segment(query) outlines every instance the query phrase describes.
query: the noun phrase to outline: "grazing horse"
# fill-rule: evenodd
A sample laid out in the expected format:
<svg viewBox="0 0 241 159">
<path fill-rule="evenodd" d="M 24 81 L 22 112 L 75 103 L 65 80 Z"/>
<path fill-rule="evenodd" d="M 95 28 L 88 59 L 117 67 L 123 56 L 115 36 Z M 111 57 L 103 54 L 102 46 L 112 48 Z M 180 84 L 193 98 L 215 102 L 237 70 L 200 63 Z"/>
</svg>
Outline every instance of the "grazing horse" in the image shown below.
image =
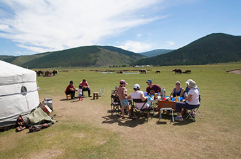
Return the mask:
<svg viewBox="0 0 241 159">
<path fill-rule="evenodd" d="M 171 72 L 175 72 L 175 74 L 181 74 L 182 72 L 182 70 L 180 69 L 175 69 Z"/>
<path fill-rule="evenodd" d="M 55 74 L 59 74 L 58 73 L 56 70 L 52 70 L 54 71 L 52 72 L 55 77 Z"/>
<path fill-rule="evenodd" d="M 36 72 L 38 76 L 43 75 L 43 71 L 39 70 L 40 71 L 36 71 Z"/>
<path fill-rule="evenodd" d="M 191 70 L 186 70 L 182 73 L 191 73 Z"/>
<path fill-rule="evenodd" d="M 121 70 L 116 73 L 122 74 L 124 72 Z"/>
<path fill-rule="evenodd" d="M 44 76 L 48 77 L 51 76 L 52 73 L 50 71 L 46 71 Z"/>
<path fill-rule="evenodd" d="M 138 71 L 141 73 L 147 73 L 147 70 L 146 69 L 142 69 Z"/>
<path fill-rule="evenodd" d="M 160 73 L 162 71 L 157 70 L 156 73 Z"/>
</svg>

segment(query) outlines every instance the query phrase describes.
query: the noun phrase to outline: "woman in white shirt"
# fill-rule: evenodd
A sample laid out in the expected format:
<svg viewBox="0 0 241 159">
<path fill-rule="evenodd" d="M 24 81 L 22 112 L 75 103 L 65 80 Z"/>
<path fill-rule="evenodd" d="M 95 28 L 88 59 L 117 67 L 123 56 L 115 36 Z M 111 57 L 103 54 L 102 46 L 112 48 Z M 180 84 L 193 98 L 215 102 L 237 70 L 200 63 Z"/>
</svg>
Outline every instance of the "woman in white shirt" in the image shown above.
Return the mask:
<svg viewBox="0 0 241 159">
<path fill-rule="evenodd" d="M 134 87 L 134 93 L 133 93 L 127 97 L 130 99 L 141 99 L 143 101 L 147 100 L 147 97 L 145 97 L 143 91 L 140 91 L 140 87 L 139 84 L 135 84 Z M 135 107 L 140 110 L 142 107 L 142 109 L 144 108 L 148 108 L 149 106 L 148 102 L 147 104 L 146 102 L 143 108 L 143 103 L 135 103 Z"/>
<path fill-rule="evenodd" d="M 187 95 L 185 96 L 186 102 L 177 102 L 176 105 L 176 109 L 178 114 L 179 115 L 175 117 L 175 120 L 182 121 L 183 121 L 183 119 L 181 113 L 182 108 L 188 109 L 192 109 L 197 108 L 200 106 L 199 99 L 199 90 L 197 89 L 196 82 L 192 80 L 191 80 L 186 84 L 188 84 L 188 88 L 190 89 Z"/>
</svg>

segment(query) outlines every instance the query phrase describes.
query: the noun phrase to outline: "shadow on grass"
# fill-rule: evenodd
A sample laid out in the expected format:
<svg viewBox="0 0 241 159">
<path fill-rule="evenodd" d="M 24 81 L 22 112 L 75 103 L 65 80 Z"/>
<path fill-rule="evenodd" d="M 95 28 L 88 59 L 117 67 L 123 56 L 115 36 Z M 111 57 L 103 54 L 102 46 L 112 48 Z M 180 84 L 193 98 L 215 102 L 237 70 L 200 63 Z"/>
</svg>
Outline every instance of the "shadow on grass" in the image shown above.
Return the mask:
<svg viewBox="0 0 241 159">
<path fill-rule="evenodd" d="M 189 119 L 185 119 L 185 117 L 183 121 L 178 121 L 172 125 L 177 126 L 187 125 L 194 122 L 192 121 L 194 120 Z"/>
<path fill-rule="evenodd" d="M 120 126 L 135 127 L 139 125 L 141 125 L 145 123 L 146 121 L 146 119 L 145 118 L 129 119 L 130 118 L 121 119 L 119 115 L 110 115 L 102 117 L 102 118 L 106 120 L 101 123 L 106 124 L 111 124 L 118 123 L 119 127 Z"/>
</svg>

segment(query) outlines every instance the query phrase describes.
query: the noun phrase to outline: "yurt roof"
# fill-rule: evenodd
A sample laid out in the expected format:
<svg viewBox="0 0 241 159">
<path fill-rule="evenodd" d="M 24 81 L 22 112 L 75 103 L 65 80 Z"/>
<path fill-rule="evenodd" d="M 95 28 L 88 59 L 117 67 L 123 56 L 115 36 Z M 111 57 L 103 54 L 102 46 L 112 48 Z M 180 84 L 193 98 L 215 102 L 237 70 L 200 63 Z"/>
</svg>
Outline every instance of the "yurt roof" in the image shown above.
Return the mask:
<svg viewBox="0 0 241 159">
<path fill-rule="evenodd" d="M 0 81 L 0 85 L 5 85 L 17 83 L 30 82 L 36 81 L 36 73 L 34 71 L 17 66 L 0 60 L 0 76 L 1 80 Z"/>
</svg>

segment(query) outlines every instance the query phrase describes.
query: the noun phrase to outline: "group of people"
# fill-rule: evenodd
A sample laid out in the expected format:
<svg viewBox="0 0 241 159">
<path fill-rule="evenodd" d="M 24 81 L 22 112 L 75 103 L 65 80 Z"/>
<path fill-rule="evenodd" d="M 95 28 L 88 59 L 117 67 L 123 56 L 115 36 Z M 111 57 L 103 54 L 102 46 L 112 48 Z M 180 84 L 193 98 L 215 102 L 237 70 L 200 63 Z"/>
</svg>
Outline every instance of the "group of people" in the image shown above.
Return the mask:
<svg viewBox="0 0 241 159">
<path fill-rule="evenodd" d="M 175 118 L 175 120 L 182 121 L 183 119 L 181 113 L 182 108 L 188 109 L 192 109 L 196 108 L 200 106 L 200 96 L 199 89 L 196 84 L 196 82 L 191 79 L 190 79 L 185 82 L 187 86 L 185 90 L 181 87 L 181 84 L 178 80 L 176 83 L 176 87 L 173 88 L 172 93 L 173 97 L 180 96 L 180 97 L 184 97 L 185 101 L 186 102 L 177 102 L 176 105 L 177 114 L 178 114 Z M 125 80 L 121 80 L 119 86 L 116 90 L 116 94 L 119 98 L 121 106 L 122 118 L 124 119 L 125 117 L 124 110 L 126 107 L 130 115 L 131 113 L 129 108 L 129 104 L 128 99 L 141 99 L 142 101 L 146 101 L 147 97 L 145 96 L 143 91 L 140 91 L 140 86 L 139 84 L 135 84 L 133 88 L 134 92 L 128 96 L 127 94 L 127 90 L 125 86 L 128 84 Z M 148 79 L 146 82 L 148 86 L 146 89 L 146 93 L 149 95 L 153 95 L 158 92 L 158 95 L 161 95 L 161 89 L 162 89 L 159 85 L 155 84 L 153 84 L 151 79 Z M 136 103 L 135 105 L 136 109 L 147 108 L 151 106 L 146 102 L 144 106 L 143 103 Z"/>
<path fill-rule="evenodd" d="M 66 95 L 70 95 L 69 94 L 71 95 L 71 99 L 74 99 L 75 97 L 75 91 L 78 91 L 78 96 L 79 100 L 83 100 L 84 94 L 83 92 L 86 91 L 88 91 L 88 95 L 90 98 L 91 96 L 92 98 L 91 93 L 87 80 L 86 82 L 86 79 L 83 79 L 81 83 L 80 81 L 79 87 L 80 88 L 76 89 L 73 84 L 73 81 L 71 80 L 65 91 Z"/>
</svg>

